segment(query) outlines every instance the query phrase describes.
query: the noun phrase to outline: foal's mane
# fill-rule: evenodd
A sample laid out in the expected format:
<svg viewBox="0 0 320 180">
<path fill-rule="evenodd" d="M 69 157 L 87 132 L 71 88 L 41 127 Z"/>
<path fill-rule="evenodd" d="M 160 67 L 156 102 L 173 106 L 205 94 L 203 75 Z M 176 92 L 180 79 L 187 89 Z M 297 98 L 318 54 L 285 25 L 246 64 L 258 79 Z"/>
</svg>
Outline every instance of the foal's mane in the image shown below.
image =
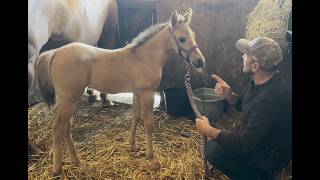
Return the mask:
<svg viewBox="0 0 320 180">
<path fill-rule="evenodd" d="M 131 48 L 135 49 L 141 46 L 150 39 L 156 34 L 163 29 L 167 24 L 168 26 L 168 22 L 163 22 L 165 23 L 159 23 L 152 26 L 142 32 L 138 34 L 138 36 L 133 39 L 131 43 L 127 44 L 125 47 Z"/>
</svg>

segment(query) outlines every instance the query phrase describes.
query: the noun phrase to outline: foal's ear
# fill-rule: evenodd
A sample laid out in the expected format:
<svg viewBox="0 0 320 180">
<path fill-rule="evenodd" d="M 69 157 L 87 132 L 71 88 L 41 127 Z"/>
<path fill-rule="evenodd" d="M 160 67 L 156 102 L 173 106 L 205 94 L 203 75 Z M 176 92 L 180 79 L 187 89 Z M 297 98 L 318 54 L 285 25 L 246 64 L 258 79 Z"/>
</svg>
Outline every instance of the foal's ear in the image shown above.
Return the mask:
<svg viewBox="0 0 320 180">
<path fill-rule="evenodd" d="M 193 13 L 192 14 L 192 10 L 190 7 L 187 12 L 183 15 L 185 19 L 185 22 L 189 24 L 191 20 L 192 15 Z"/>
<path fill-rule="evenodd" d="M 178 19 L 177 15 L 177 11 L 175 9 L 171 15 L 170 20 L 170 22 L 172 27 L 175 27 L 177 24 L 177 19 Z"/>
</svg>

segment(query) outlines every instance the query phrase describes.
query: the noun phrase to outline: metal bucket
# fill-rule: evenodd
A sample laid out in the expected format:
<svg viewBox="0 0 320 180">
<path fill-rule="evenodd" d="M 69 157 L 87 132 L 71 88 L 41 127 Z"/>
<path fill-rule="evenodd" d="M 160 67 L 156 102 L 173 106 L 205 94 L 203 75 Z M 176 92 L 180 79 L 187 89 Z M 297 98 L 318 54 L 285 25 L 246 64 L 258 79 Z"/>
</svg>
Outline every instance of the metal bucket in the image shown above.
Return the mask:
<svg viewBox="0 0 320 180">
<path fill-rule="evenodd" d="M 217 96 L 214 90 L 215 89 L 207 88 L 198 88 L 200 89 L 196 89 L 193 91 L 194 95 L 194 100 L 195 104 L 199 111 L 202 115 L 208 117 L 209 121 L 214 123 L 215 122 L 220 119 L 224 112 L 225 104 L 226 106 L 226 101 L 223 97 L 219 96 Z"/>
</svg>

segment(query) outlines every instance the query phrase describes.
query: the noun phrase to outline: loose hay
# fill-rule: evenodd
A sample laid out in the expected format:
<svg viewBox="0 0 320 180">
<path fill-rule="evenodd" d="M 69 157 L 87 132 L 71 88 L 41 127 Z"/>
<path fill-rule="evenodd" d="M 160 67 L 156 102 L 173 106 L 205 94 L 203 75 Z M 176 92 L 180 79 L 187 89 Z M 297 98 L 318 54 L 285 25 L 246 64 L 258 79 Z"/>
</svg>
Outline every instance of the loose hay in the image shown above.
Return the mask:
<svg viewBox="0 0 320 180">
<path fill-rule="evenodd" d="M 134 152 L 130 151 L 128 139 L 130 134 L 131 122 L 131 109 L 132 105 L 120 104 L 116 107 L 108 108 L 103 108 L 98 104 L 89 104 L 85 98 L 82 98 L 75 109 L 72 131 L 74 141 L 79 157 L 85 164 L 85 168 L 80 169 L 70 164 L 70 159 L 66 147 L 63 150 L 63 166 L 65 174 L 69 179 L 204 179 L 204 172 L 203 161 L 200 155 L 200 144 L 201 135 L 197 132 L 193 121 L 186 118 L 176 118 L 169 116 L 163 112 L 155 111 L 155 128 L 153 136 L 154 149 L 155 155 L 159 161 L 161 168 L 153 167 L 145 157 L 146 145 L 143 124 L 143 120 L 138 124 L 136 136 L 138 151 Z M 30 180 L 35 179 L 51 179 L 52 161 L 52 150 L 51 127 L 57 108 L 49 109 L 42 103 L 39 104 L 29 109 L 29 134 L 32 141 L 45 152 L 40 155 L 29 158 L 28 176 Z M 217 170 L 216 170 L 212 172 L 215 178 L 224 180 L 229 179 Z"/>
<path fill-rule="evenodd" d="M 75 108 L 74 119 L 72 130 L 74 141 L 80 160 L 85 164 L 85 168 L 80 169 L 70 164 L 70 159 L 66 147 L 63 150 L 63 167 L 65 175 L 69 179 L 144 179 L 161 179 L 165 180 L 176 179 L 204 179 L 204 172 L 203 161 L 200 155 L 200 142 L 201 136 L 196 130 L 194 122 L 187 117 L 181 117 L 177 118 L 169 116 L 163 112 L 155 111 L 155 128 L 153 136 L 154 150 L 156 156 L 161 166 L 160 168 L 154 166 L 145 159 L 146 144 L 143 124 L 143 120 L 138 124 L 136 136 L 138 151 L 134 152 L 129 150 L 128 138 L 130 133 L 131 123 L 131 105 L 119 103 L 119 106 L 110 108 L 102 108 L 98 103 L 91 104 L 87 102 L 87 99 L 82 98 Z M 51 175 L 52 165 L 52 150 L 51 127 L 53 119 L 55 118 L 56 108 L 50 109 L 46 107 L 43 103 L 40 103 L 29 109 L 29 134 L 32 141 L 45 152 L 37 156 L 29 157 L 28 174 L 28 180 L 41 179 L 42 180 L 52 179 Z M 215 124 L 218 128 L 228 130 L 239 127 L 239 113 L 233 111 L 229 111 Z M 225 180 L 230 179 L 214 168 L 211 172 L 212 179 Z M 286 170 L 280 174 L 278 179 L 290 179 L 291 175 Z"/>
</svg>

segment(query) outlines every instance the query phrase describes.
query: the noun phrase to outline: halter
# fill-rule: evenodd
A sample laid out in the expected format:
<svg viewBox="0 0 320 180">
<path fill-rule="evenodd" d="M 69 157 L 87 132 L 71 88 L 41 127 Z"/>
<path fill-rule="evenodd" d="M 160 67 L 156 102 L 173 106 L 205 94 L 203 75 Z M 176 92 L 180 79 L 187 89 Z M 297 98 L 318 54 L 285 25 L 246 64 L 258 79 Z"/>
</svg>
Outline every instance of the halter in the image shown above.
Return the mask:
<svg viewBox="0 0 320 180">
<path fill-rule="evenodd" d="M 172 35 L 178 47 L 178 51 L 180 56 L 185 62 L 190 63 L 189 58 L 190 54 L 195 50 L 199 48 L 197 45 L 198 44 L 193 45 L 189 50 L 185 48 L 180 44 L 178 39 L 174 33 L 174 30 L 170 24 L 169 27 L 169 28 Z"/>
</svg>

